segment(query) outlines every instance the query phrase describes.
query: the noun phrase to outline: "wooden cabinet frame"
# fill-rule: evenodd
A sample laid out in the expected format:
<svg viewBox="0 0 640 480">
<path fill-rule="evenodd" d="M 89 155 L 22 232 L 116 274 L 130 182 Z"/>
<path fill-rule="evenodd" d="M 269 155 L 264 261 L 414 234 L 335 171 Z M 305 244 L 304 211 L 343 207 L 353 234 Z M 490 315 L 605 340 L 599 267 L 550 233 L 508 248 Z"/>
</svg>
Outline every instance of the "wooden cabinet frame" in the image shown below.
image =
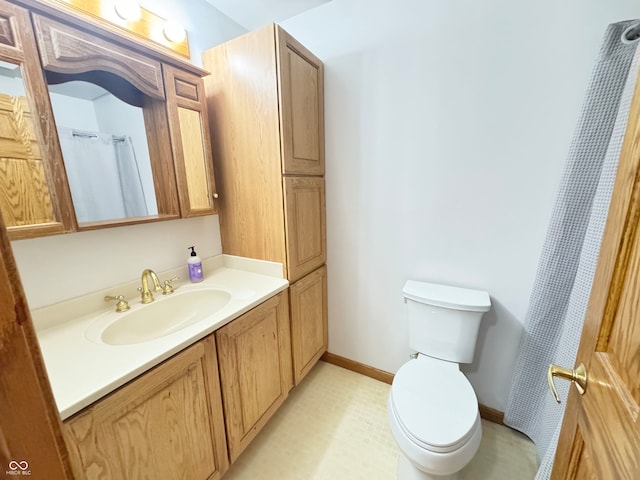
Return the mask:
<svg viewBox="0 0 640 480">
<path fill-rule="evenodd" d="M 40 54 L 40 59 L 43 70 L 50 72 L 73 74 L 97 72 L 108 72 L 125 80 L 149 97 L 163 99 L 165 98 L 161 66 L 160 62 L 114 43 L 109 42 L 93 34 L 88 33 L 47 17 L 33 13 L 32 20 Z M 98 75 L 89 80 L 110 90 L 111 86 L 102 84 Z M 107 77 L 106 81 L 112 80 L 112 77 Z"/>
</svg>

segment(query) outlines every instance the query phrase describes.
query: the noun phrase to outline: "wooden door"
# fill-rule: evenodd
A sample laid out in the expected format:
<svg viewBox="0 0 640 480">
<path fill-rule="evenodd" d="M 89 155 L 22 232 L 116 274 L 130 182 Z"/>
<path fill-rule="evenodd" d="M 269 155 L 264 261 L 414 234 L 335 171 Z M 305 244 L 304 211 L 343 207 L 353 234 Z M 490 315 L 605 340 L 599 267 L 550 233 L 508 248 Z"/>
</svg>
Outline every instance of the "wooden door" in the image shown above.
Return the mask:
<svg viewBox="0 0 640 480">
<path fill-rule="evenodd" d="M 285 217 L 287 252 L 286 270 L 289 281 L 294 282 L 326 263 L 326 235 L 325 182 L 323 177 L 285 177 L 283 181 L 285 209 Z"/>
<path fill-rule="evenodd" d="M 640 211 L 640 80 L 636 87 L 599 259 L 576 362 L 586 365 L 588 377 L 586 391 L 582 396 L 572 387 L 568 400 L 552 476 L 553 479 L 640 479 Z"/>
<path fill-rule="evenodd" d="M 282 142 L 282 168 L 284 174 L 309 175 L 323 176 L 325 171 L 324 156 L 324 118 L 323 65 L 320 60 L 281 28 L 277 27 L 276 35 L 278 52 L 280 93 L 280 115 Z"/>
<path fill-rule="evenodd" d="M 0 193 L 0 207 L 6 226 L 22 227 L 40 224 L 50 224 L 57 221 L 43 161 L 35 132 L 34 121 L 26 95 L 14 96 L 0 92 Z"/>
<path fill-rule="evenodd" d="M 323 266 L 290 286 L 291 322 L 291 337 L 293 361 L 294 380 L 296 385 L 301 381 L 327 350 L 328 342 L 327 309 L 327 286 L 326 267 Z"/>
<path fill-rule="evenodd" d="M 28 475 L 32 478 L 65 479 L 72 478 L 61 430 L 60 419 L 49 383 L 10 243 L 5 224 L 0 214 L 0 472 L 6 472 L 7 477 Z M 37 59 L 37 53 L 32 35 L 27 11 L 5 1 L 0 1 L 0 59 L 19 66 L 27 91 L 31 96 L 30 106 L 47 95 L 42 78 L 37 79 L 38 70 L 25 63 L 26 58 Z M 53 199 L 55 220 L 44 224 L 43 229 L 50 231 L 64 231 L 70 228 L 72 217 L 66 216 L 67 224 L 63 219 Z M 38 131 L 47 122 L 41 117 L 42 123 L 34 122 L 31 127 Z M 0 177 L 4 176 L 3 163 L 0 159 Z M 1 184 L 0 191 L 6 194 L 6 184 Z M 31 142 L 31 134 L 25 138 L 25 144 Z M 19 229 L 29 229 L 29 225 L 13 227 Z M 45 174 L 49 178 L 50 171 L 47 164 Z"/>
<path fill-rule="evenodd" d="M 11 474 L 22 478 L 23 472 L 31 478 L 45 478 L 53 480 L 73 479 L 66 458 L 66 450 L 62 436 L 60 419 L 51 390 L 13 255 L 5 227 L 0 217 L 0 316 L 0 472 L 5 471 L 8 479 Z"/>
<path fill-rule="evenodd" d="M 212 480 L 221 478 L 228 466 L 216 356 L 215 339 L 211 336 L 169 359 L 65 422 L 65 433 L 75 476 L 79 479 L 167 479 Z"/>
<path fill-rule="evenodd" d="M 284 292 L 268 300 L 217 331 L 216 335 L 219 351 L 220 374 L 230 459 L 233 463 L 285 400 L 292 385 L 291 358 L 288 300 L 287 292 Z"/>
</svg>

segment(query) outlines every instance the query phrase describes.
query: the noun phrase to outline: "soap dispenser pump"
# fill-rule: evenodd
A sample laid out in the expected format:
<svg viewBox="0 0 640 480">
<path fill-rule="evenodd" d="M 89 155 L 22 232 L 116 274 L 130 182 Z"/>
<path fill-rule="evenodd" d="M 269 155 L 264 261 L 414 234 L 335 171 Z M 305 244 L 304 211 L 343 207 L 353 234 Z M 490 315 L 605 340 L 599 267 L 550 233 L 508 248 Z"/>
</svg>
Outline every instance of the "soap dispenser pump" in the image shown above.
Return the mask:
<svg viewBox="0 0 640 480">
<path fill-rule="evenodd" d="M 189 275 L 190 281 L 194 283 L 201 282 L 203 279 L 203 272 L 201 259 L 197 255 L 195 251 L 194 246 L 188 247 L 191 251 L 191 253 L 188 259 L 188 265 Z"/>
</svg>

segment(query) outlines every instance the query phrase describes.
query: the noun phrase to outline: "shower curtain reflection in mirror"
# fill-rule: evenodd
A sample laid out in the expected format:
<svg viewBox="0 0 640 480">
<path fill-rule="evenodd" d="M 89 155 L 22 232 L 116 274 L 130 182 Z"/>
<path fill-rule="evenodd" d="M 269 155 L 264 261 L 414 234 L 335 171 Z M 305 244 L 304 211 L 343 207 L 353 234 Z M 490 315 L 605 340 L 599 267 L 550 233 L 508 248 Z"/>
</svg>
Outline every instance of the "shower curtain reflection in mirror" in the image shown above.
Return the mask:
<svg viewBox="0 0 640 480">
<path fill-rule="evenodd" d="M 59 127 L 59 136 L 69 183 L 78 222 L 92 222 L 130 217 L 145 216 L 149 214 L 146 204 L 139 168 L 130 138 L 126 135 L 120 136 L 96 132 L 80 131 L 75 129 Z"/>
</svg>

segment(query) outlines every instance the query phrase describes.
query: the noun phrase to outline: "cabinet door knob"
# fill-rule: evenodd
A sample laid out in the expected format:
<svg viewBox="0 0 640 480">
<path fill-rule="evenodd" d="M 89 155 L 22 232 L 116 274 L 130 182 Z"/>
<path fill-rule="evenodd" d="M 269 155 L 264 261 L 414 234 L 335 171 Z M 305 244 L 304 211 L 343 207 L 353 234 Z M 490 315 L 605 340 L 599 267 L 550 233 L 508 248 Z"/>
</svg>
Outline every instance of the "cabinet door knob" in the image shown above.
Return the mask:
<svg viewBox="0 0 640 480">
<path fill-rule="evenodd" d="M 216 193 L 213 193 L 212 195 L 213 199 L 218 199 L 219 197 L 220 196 Z"/>
</svg>

